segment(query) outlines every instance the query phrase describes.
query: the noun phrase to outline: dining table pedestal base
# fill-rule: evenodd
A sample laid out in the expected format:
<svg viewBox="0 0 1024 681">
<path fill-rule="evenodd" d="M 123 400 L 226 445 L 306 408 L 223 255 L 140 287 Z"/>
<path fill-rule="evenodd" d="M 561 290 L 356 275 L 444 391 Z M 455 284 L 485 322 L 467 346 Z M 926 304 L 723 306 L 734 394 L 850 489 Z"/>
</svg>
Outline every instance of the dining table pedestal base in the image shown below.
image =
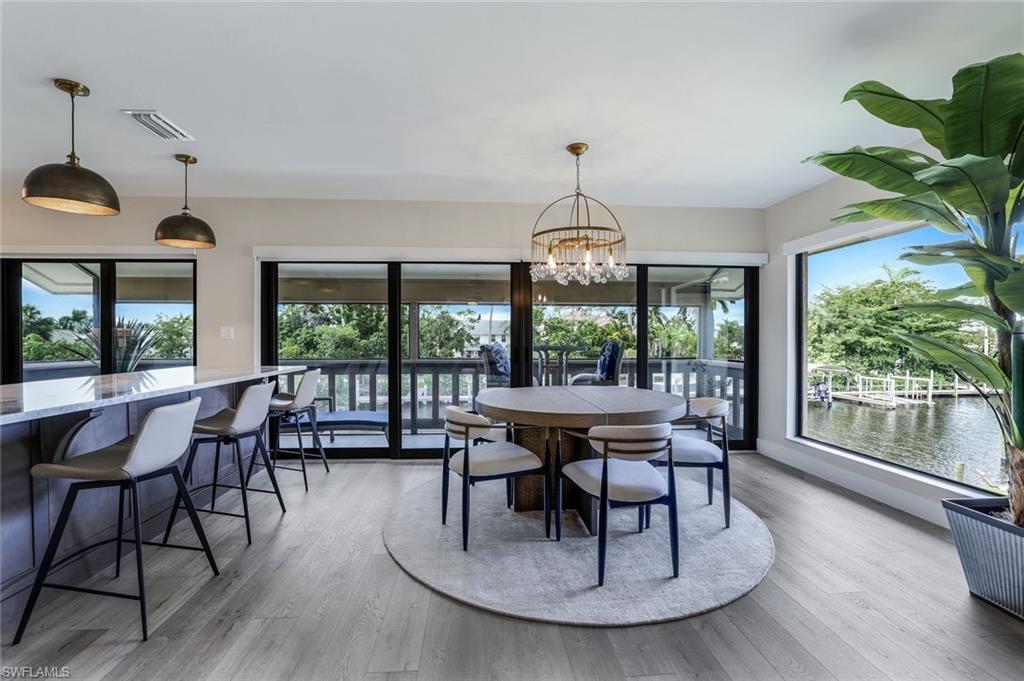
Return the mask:
<svg viewBox="0 0 1024 681">
<path fill-rule="evenodd" d="M 545 461 L 545 445 L 550 447 L 549 463 L 552 483 L 557 482 L 556 455 L 556 442 L 560 437 L 562 465 L 591 457 L 590 446 L 587 442 L 562 433 L 561 429 L 540 427 L 518 431 L 516 437 L 517 443 L 538 455 L 541 459 Z M 576 511 L 583 523 L 593 536 L 597 536 L 597 501 L 574 485 L 563 479 L 562 484 L 563 511 Z M 514 478 L 514 511 L 544 511 L 544 478 L 539 475 Z M 555 509 L 556 499 L 552 495 L 550 508 Z"/>
</svg>

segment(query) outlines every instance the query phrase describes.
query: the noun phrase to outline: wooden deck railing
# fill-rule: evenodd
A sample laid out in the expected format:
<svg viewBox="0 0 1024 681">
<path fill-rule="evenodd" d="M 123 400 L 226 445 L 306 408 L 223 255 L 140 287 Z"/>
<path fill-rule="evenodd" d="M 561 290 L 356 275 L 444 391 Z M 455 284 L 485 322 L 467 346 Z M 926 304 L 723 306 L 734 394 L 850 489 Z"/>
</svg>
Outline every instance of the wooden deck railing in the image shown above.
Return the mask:
<svg viewBox="0 0 1024 681">
<path fill-rule="evenodd" d="M 442 428 L 444 407 L 453 403 L 471 409 L 476 393 L 488 385 L 483 362 L 475 358 L 406 360 L 402 361 L 402 428 L 413 434 Z M 687 399 L 698 396 L 715 396 L 731 401 L 730 424 L 740 429 L 743 423 L 744 397 L 743 363 L 733 361 L 685 359 L 653 359 L 649 361 L 649 384 L 654 389 L 678 394 Z M 283 360 L 281 364 L 303 364 L 322 369 L 318 396 L 332 399 L 333 409 L 383 411 L 387 409 L 388 393 L 387 360 L 323 360 Z M 622 364 L 621 385 L 636 386 L 636 361 L 627 358 Z M 596 359 L 569 359 L 569 375 L 594 371 Z M 289 391 L 295 388 L 296 375 L 285 378 Z M 551 378 L 555 377 L 560 369 L 550 366 Z"/>
</svg>

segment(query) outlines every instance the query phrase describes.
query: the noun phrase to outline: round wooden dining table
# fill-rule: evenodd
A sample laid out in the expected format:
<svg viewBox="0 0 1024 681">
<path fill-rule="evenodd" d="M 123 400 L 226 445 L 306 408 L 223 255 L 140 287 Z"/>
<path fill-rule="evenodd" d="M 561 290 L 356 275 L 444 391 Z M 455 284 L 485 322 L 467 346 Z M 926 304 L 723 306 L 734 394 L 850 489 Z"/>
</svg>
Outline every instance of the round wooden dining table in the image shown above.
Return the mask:
<svg viewBox="0 0 1024 681">
<path fill-rule="evenodd" d="M 490 388 L 479 391 L 475 399 L 476 412 L 494 420 L 538 428 L 516 431 L 516 441 L 550 462 L 553 474 L 555 463 L 554 448 L 560 446 L 562 464 L 594 455 L 588 443 L 562 433 L 566 429 L 585 432 L 590 427 L 600 425 L 646 425 L 673 421 L 684 416 L 687 410 L 686 400 L 678 395 L 650 390 L 618 386 L 568 386 Z M 543 509 L 543 479 L 539 476 L 516 478 L 515 491 L 515 507 L 516 511 L 539 510 Z M 570 485 L 563 485 L 563 508 L 576 510 L 589 529 L 596 532 L 594 501 Z"/>
</svg>

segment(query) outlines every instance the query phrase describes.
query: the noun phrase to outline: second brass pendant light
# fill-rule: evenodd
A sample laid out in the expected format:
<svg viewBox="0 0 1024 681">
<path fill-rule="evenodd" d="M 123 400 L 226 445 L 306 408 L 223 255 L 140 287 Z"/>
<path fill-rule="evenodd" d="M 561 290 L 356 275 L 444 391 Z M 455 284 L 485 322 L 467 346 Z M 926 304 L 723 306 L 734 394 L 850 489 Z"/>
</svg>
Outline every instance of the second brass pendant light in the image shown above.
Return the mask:
<svg viewBox="0 0 1024 681">
<path fill-rule="evenodd" d="M 210 249 L 216 247 L 216 237 L 211 227 L 203 220 L 192 215 L 188 202 L 188 167 L 197 163 L 198 159 L 194 156 L 186 154 L 177 154 L 173 157 L 185 166 L 184 203 L 181 213 L 164 218 L 157 226 L 154 238 L 157 243 L 172 247 L 187 249 Z"/>
</svg>

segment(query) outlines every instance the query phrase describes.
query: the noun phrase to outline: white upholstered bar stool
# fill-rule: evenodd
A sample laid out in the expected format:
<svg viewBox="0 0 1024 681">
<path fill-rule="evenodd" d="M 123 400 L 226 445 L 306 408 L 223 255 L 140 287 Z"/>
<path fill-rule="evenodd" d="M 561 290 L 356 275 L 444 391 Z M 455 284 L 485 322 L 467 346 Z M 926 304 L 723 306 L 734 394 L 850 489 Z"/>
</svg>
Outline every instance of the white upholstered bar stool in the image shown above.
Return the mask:
<svg viewBox="0 0 1024 681">
<path fill-rule="evenodd" d="M 679 424 L 696 424 L 706 428 L 706 438 L 702 439 L 689 436 L 676 430 L 673 437 L 673 450 L 674 466 L 684 468 L 706 468 L 706 477 L 708 505 L 713 504 L 714 488 L 714 473 L 716 469 L 722 472 L 723 507 L 726 529 L 731 526 L 731 515 L 730 504 L 731 500 L 728 435 L 728 418 L 730 407 L 728 400 L 712 397 L 698 397 L 690 400 L 687 415 L 674 423 Z M 717 445 L 713 439 L 716 427 L 721 431 L 721 439 Z M 663 455 L 655 464 L 660 465 L 669 465 Z M 650 522 L 650 508 L 646 512 L 646 523 L 649 528 Z"/>
<path fill-rule="evenodd" d="M 490 436 L 495 436 L 493 424 L 484 416 L 466 411 L 456 406 L 448 406 L 445 410 L 445 439 L 442 478 L 442 523 L 446 524 L 450 473 L 454 472 L 462 477 L 462 527 L 463 549 L 468 551 L 470 500 L 470 488 L 474 483 L 488 480 L 505 479 L 508 505 L 512 504 L 511 482 L 514 478 L 526 475 L 542 475 L 544 479 L 544 502 L 546 533 L 550 537 L 550 477 L 548 461 L 543 461 L 529 450 L 512 442 L 511 437 L 512 430 L 524 428 L 507 424 L 505 428 L 507 435 L 505 439 L 474 444 Z M 461 450 L 453 454 L 451 444 L 453 438 Z"/>
<path fill-rule="evenodd" d="M 679 576 L 678 547 L 678 527 L 675 478 L 671 474 L 666 479 L 649 463 L 662 456 L 666 456 L 670 466 L 673 460 L 672 427 L 670 423 L 633 426 L 594 426 L 585 434 L 567 430 L 562 431 L 576 438 L 588 440 L 599 457 L 575 461 L 563 466 L 556 478 L 555 501 L 555 513 L 560 515 L 562 510 L 561 477 L 565 477 L 587 494 L 599 501 L 598 534 L 598 586 L 602 586 L 604 581 L 609 511 L 613 508 L 636 507 L 642 512 L 653 504 L 668 505 L 670 543 L 674 578 Z M 560 527 L 556 524 L 556 538 L 560 540 Z"/>
<path fill-rule="evenodd" d="M 307 424 L 311 431 L 313 441 L 319 451 L 319 457 L 329 474 L 330 470 L 318 431 L 315 400 L 319 380 L 321 373 L 321 369 L 314 369 L 304 372 L 294 393 L 281 392 L 274 396 L 270 405 L 271 417 L 278 419 L 279 427 L 294 427 L 298 444 L 298 452 L 280 449 L 274 449 L 272 466 L 302 472 L 305 490 L 308 491 L 308 483 L 306 465 L 306 455 L 302 439 L 302 430 Z M 300 462 L 300 468 L 279 465 L 276 458 L 279 451 L 297 456 Z"/>
<path fill-rule="evenodd" d="M 211 487 L 210 507 L 196 509 L 202 512 L 230 516 L 244 519 L 248 544 L 252 544 L 248 499 L 248 491 L 275 493 L 283 513 L 286 509 L 263 439 L 262 427 L 267 418 L 275 384 L 263 383 L 247 387 L 239 400 L 236 408 L 227 408 L 210 417 L 196 421 L 192 429 L 195 434 L 183 472 L 183 477 L 190 480 L 196 456 L 200 446 L 206 444 L 216 444 L 212 482 L 189 490 L 190 495 Z M 240 441 L 253 438 L 253 460 L 259 454 L 269 475 L 272 490 L 248 488 L 248 476 L 243 473 L 243 459 Z M 233 445 L 233 455 L 237 468 L 239 481 L 237 485 L 226 484 L 219 481 L 221 445 Z M 241 514 L 216 509 L 218 487 L 240 490 L 243 510 Z M 164 533 L 163 542 L 168 542 L 182 499 L 180 492 L 176 498 Z M 251 474 L 253 461 L 248 468 Z"/>
<path fill-rule="evenodd" d="M 136 435 L 105 448 L 51 463 L 36 464 L 31 470 L 32 477 L 74 480 L 67 493 L 53 532 L 41 561 L 13 642 L 17 644 L 21 640 L 41 590 L 45 587 L 138 600 L 140 604 L 143 641 L 148 639 L 146 599 L 143 566 L 142 545 L 164 545 L 142 540 L 141 518 L 143 508 L 139 501 L 139 483 L 164 476 L 171 476 L 180 494 L 187 492 L 176 462 L 187 447 L 201 398 L 197 397 L 189 401 L 155 408 L 145 416 Z M 104 544 L 116 542 L 117 576 L 120 565 L 123 523 L 123 494 L 130 491 L 134 532 L 138 585 L 138 595 L 45 582 L 51 570 L 85 552 Z M 54 558 L 80 490 L 117 486 L 120 500 L 117 536 L 77 550 L 54 564 Z M 202 547 L 166 545 L 175 548 L 204 551 L 215 576 L 219 572 L 196 510 L 186 494 L 184 503 Z"/>
</svg>

